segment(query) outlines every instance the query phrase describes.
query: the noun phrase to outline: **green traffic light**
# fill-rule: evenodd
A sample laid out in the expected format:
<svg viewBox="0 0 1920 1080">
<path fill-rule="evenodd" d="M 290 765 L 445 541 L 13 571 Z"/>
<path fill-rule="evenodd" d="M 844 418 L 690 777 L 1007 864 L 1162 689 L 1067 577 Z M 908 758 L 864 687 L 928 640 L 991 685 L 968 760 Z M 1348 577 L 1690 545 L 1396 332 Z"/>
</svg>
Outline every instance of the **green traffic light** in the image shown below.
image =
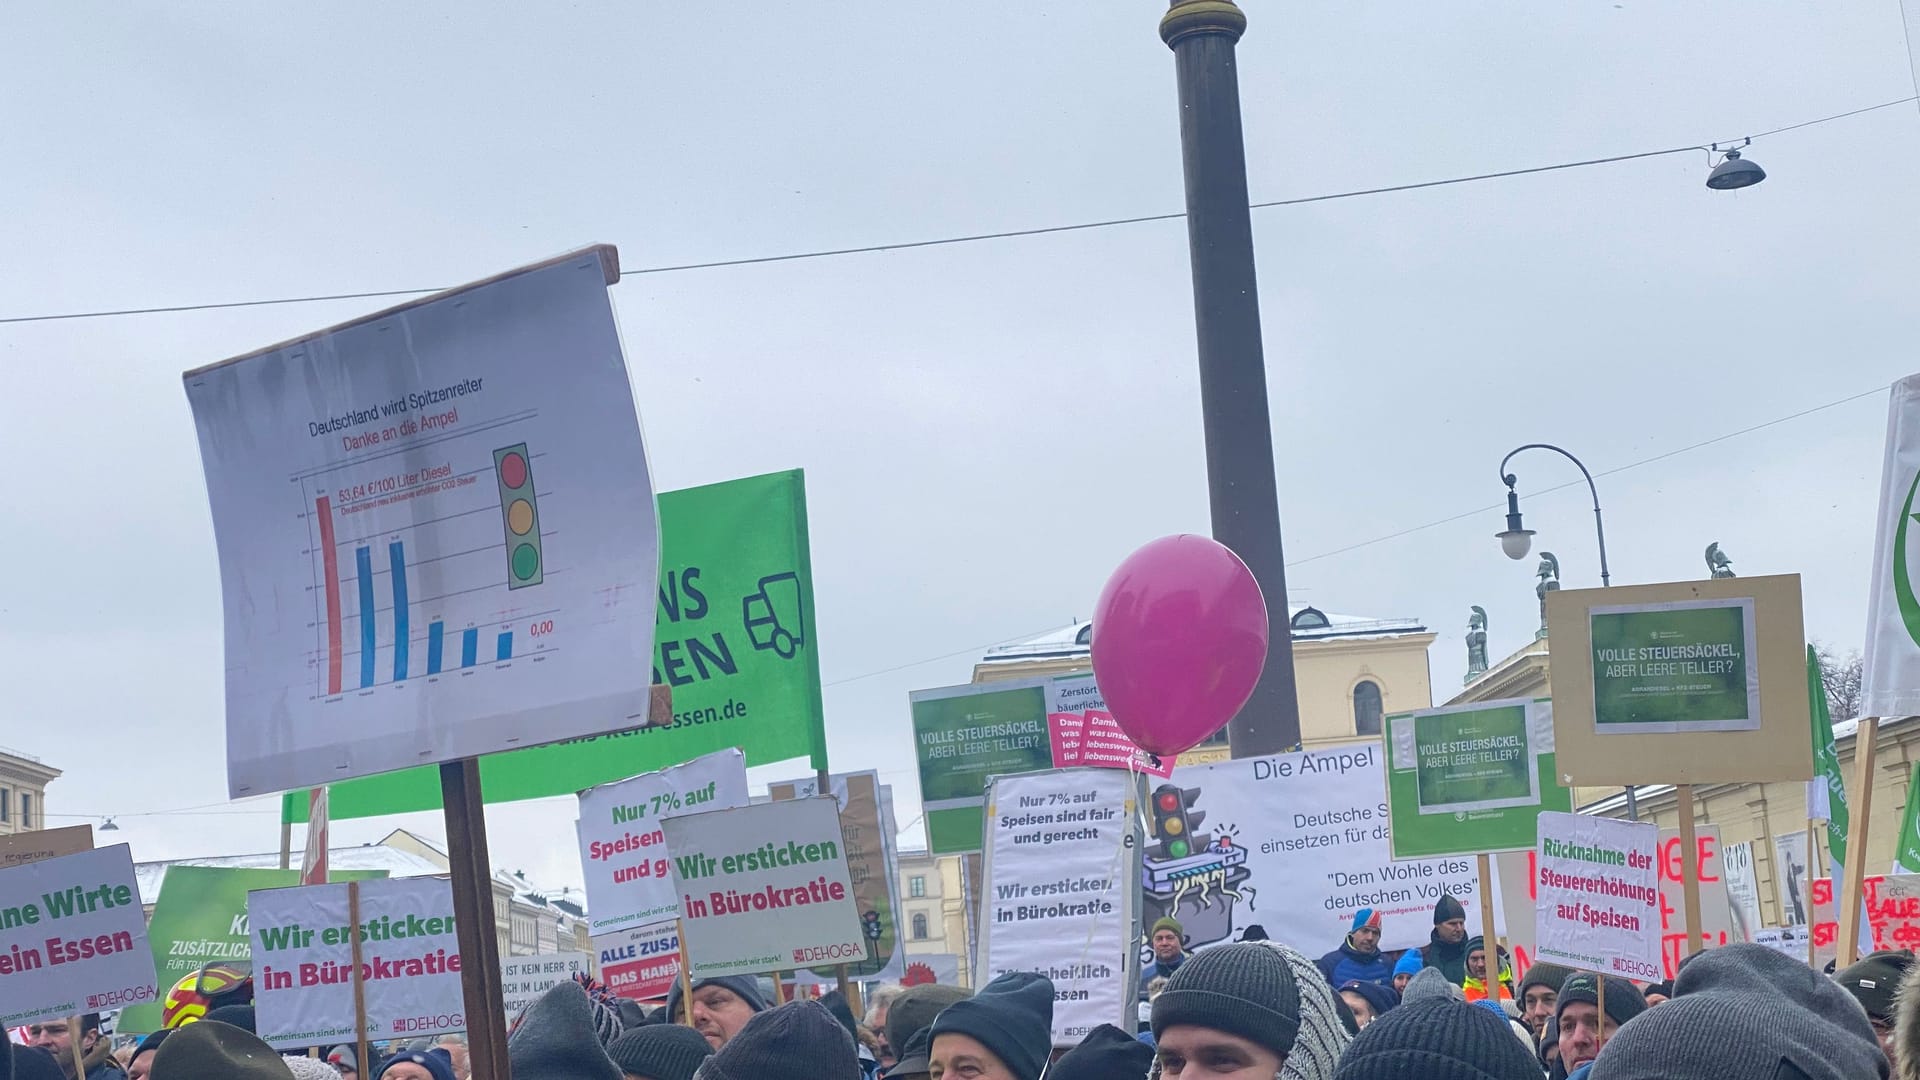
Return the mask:
<svg viewBox="0 0 1920 1080">
<path fill-rule="evenodd" d="M 1184 840 L 1173 840 L 1168 843 L 1167 848 L 1171 857 L 1176 858 L 1182 858 L 1188 856 L 1190 849 L 1188 843 Z"/>
</svg>

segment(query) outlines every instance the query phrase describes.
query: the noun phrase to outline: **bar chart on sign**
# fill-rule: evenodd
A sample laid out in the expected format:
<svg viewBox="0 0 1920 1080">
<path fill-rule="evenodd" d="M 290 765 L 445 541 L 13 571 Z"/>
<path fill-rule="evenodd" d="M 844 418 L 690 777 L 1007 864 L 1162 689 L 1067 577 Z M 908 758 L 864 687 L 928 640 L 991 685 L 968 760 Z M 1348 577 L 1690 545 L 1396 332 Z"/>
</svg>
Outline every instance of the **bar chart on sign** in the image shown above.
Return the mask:
<svg viewBox="0 0 1920 1080">
<path fill-rule="evenodd" d="M 530 428 L 535 415 L 530 410 L 446 436 L 410 440 L 403 446 L 297 475 L 311 567 L 314 644 L 310 660 L 313 698 L 337 700 L 415 681 L 478 676 L 551 657 L 560 647 L 568 618 L 542 586 L 552 573 L 553 533 L 542 529 L 542 507 L 557 499 L 553 479 L 542 474 L 543 455 L 536 444 L 518 439 L 514 430 Z"/>
</svg>

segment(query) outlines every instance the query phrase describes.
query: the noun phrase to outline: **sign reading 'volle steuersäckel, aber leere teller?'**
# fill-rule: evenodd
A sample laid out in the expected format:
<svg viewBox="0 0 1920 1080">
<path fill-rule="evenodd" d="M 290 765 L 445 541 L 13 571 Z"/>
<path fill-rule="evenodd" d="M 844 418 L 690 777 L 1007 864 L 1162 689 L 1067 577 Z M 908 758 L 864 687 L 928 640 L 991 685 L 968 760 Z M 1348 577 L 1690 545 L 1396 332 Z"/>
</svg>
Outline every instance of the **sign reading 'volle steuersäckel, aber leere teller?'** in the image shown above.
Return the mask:
<svg viewBox="0 0 1920 1080">
<path fill-rule="evenodd" d="M 1759 674 L 1753 597 L 1593 607 L 1590 612 L 1595 727 L 1600 734 L 1750 731 L 1760 725 Z"/>
</svg>

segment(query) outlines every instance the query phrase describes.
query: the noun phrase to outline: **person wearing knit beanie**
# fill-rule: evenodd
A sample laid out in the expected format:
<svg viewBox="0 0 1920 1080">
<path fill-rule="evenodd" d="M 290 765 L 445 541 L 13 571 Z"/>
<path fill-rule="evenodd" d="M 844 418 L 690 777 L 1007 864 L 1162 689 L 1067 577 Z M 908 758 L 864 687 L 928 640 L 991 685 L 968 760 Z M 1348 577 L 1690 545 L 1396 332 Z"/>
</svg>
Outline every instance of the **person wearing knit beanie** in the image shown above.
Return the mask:
<svg viewBox="0 0 1920 1080">
<path fill-rule="evenodd" d="M 63 1080 L 64 1073 L 52 1054 L 43 1048 L 17 1045 L 11 1045 L 5 1036 L 0 1036 L 0 1049 L 11 1046 L 11 1080 Z M 4 1080 L 6 1074 L 4 1069 L 0 1069 L 0 1080 Z"/>
<path fill-rule="evenodd" d="M 1465 911 L 1461 902 L 1449 894 L 1444 894 L 1436 904 L 1433 917 L 1434 928 L 1430 936 L 1430 944 L 1421 950 L 1425 967 L 1440 969 L 1450 982 L 1457 986 L 1464 983 L 1466 976 L 1466 947 L 1467 937 Z"/>
<path fill-rule="evenodd" d="M 608 1054 L 629 1080 L 690 1080 L 701 1063 L 714 1052 L 710 1043 L 693 1028 L 679 1025 L 646 1025 L 624 1033 L 609 1046 Z"/>
<path fill-rule="evenodd" d="M 1555 1018 L 1558 1024 L 1560 1056 L 1564 1077 L 1588 1062 L 1593 1061 L 1618 1028 L 1646 1011 L 1646 1003 L 1639 990 L 1628 980 L 1611 976 L 1605 978 L 1606 1013 L 1604 1019 L 1599 1014 L 1599 975 L 1580 970 L 1563 981 L 1556 1006 Z"/>
<path fill-rule="evenodd" d="M 1381 916 L 1374 908 L 1361 908 L 1353 916 L 1348 933 L 1339 947 L 1318 959 L 1317 965 L 1330 985 L 1337 988 L 1353 981 L 1365 981 L 1384 985 L 1392 982 L 1392 968 L 1378 948 L 1383 929 Z"/>
<path fill-rule="evenodd" d="M 1055 988 L 1050 980 L 1034 973 L 1012 972 L 998 976 L 972 997 L 945 1008 L 934 1021 L 930 1030 L 930 1073 L 972 1075 L 963 1063 L 972 1062 L 980 1080 L 1038 1080 L 1048 1061 L 1052 1045 L 1051 1029 Z"/>
<path fill-rule="evenodd" d="M 1419 1000 L 1437 999 L 1465 1002 L 1464 992 L 1458 984 L 1452 983 L 1438 968 L 1425 968 L 1415 975 L 1409 982 L 1402 996 L 1402 1004 L 1410 1004 Z"/>
<path fill-rule="evenodd" d="M 911 987 L 894 999 L 888 1010 L 885 1035 L 887 1043 L 900 1053 L 916 1032 L 929 1027 L 944 1009 L 971 996 L 970 991 L 960 987 L 932 984 Z"/>
<path fill-rule="evenodd" d="M 1362 1029 L 1374 1020 L 1400 1003 L 1400 995 L 1387 986 L 1356 980 L 1342 985 L 1338 993 L 1355 1016 L 1358 1027 Z"/>
<path fill-rule="evenodd" d="M 375 1080 L 456 1080 L 449 1056 L 418 1051 L 407 1051 L 393 1055 L 382 1067 Z"/>
<path fill-rule="evenodd" d="M 128 1061 L 128 1080 L 144 1080 L 151 1070 L 153 1058 L 160 1046 L 175 1029 L 163 1029 L 147 1035 L 138 1043 L 133 1054 Z M 337 1080 L 339 1073 L 335 1071 L 331 1080 Z"/>
<path fill-rule="evenodd" d="M 585 988 L 579 982 L 569 981 L 555 984 L 526 1009 L 508 1039 L 510 1072 L 514 1080 L 620 1080 L 621 1073 L 599 1039 L 599 1011 Z"/>
<path fill-rule="evenodd" d="M 1185 1062 L 1228 1061 L 1243 1065 L 1246 1077 L 1264 1080 L 1279 1074 L 1293 1050 L 1301 1029 L 1301 981 L 1275 942 L 1223 944 L 1195 955 L 1171 978 L 1165 990 L 1153 1001 L 1151 1023 L 1157 1053 L 1149 1080 L 1169 1071 L 1184 1073 Z M 1312 985 L 1326 986 L 1317 969 L 1310 966 Z"/>
<path fill-rule="evenodd" d="M 1795 959 L 1758 944 L 1736 943 L 1695 954 L 1679 971 L 1672 999 L 1625 1024 L 1598 1055 L 1590 1080 L 1724 1080 L 1791 1077 L 1800 1080 L 1885 1080 L 1890 1067 L 1866 1014 L 1852 994 Z"/>
<path fill-rule="evenodd" d="M 1513 994 L 1511 966 L 1507 952 L 1496 944 L 1497 966 L 1497 981 L 1489 978 L 1488 969 L 1489 965 L 1483 936 L 1476 935 L 1468 939 L 1466 946 L 1465 977 L 1461 983 L 1466 999 L 1470 1002 L 1486 999 L 1511 998 Z"/>
<path fill-rule="evenodd" d="M 1515 988 L 1522 1019 L 1537 1040 L 1555 1015 L 1560 986 L 1571 973 L 1570 969 L 1552 964 L 1536 963 L 1530 966 Z"/>
<path fill-rule="evenodd" d="M 1103 1024 L 1090 1031 L 1079 1045 L 1056 1060 L 1046 1074 L 1049 1080 L 1113 1080 L 1123 1078 L 1134 1080 L 1145 1076 L 1154 1061 L 1154 1051 L 1133 1036 L 1110 1024 Z"/>
<path fill-rule="evenodd" d="M 1148 963 L 1143 964 L 1138 984 L 1140 1000 L 1146 1000 L 1148 985 L 1154 978 L 1171 976 L 1190 956 L 1185 950 L 1185 933 L 1182 924 L 1172 916 L 1163 916 L 1151 925 L 1147 939 L 1153 953 Z"/>
<path fill-rule="evenodd" d="M 750 1021 L 752 1016 L 767 1009 L 767 1003 L 760 994 L 757 981 L 751 976 L 725 976 L 699 980 L 693 984 L 691 1024 L 705 1035 L 716 1050 Z M 677 980 L 669 992 L 666 1004 L 668 1023 L 688 1023 L 687 1009 L 683 1008 L 681 983 Z"/>
<path fill-rule="evenodd" d="M 1643 997 L 1650 1008 L 1670 1000 L 1673 995 L 1672 983 L 1667 981 L 1656 981 L 1648 984 L 1642 991 Z"/>
<path fill-rule="evenodd" d="M 179 1029 L 161 1045 L 155 1056 L 152 1075 L 155 1080 L 213 1080 L 290 1080 L 292 1074 L 276 1051 L 251 1033 L 224 1022 L 203 1019 Z"/>
<path fill-rule="evenodd" d="M 1849 991 L 1864 1008 L 1890 1062 L 1896 1062 L 1894 1033 L 1895 1023 L 1895 993 L 1909 969 L 1914 966 L 1914 954 L 1901 950 L 1884 950 L 1875 952 L 1833 975 L 1834 981 Z"/>
<path fill-rule="evenodd" d="M 911 1036 L 899 1051 L 895 1063 L 883 1073 L 885 1080 L 927 1080 L 930 1068 L 930 1027 L 922 1027 Z"/>
<path fill-rule="evenodd" d="M 1425 965 L 1420 949 L 1407 949 L 1402 953 L 1392 969 L 1392 986 L 1395 991 L 1404 994 L 1407 984 Z"/>
<path fill-rule="evenodd" d="M 1507 1023 L 1490 1010 L 1442 999 L 1431 999 L 1403 1006 L 1365 1028 L 1341 1058 L 1332 1080 L 1540 1080 L 1540 1064 L 1509 1032 Z"/>
<path fill-rule="evenodd" d="M 862 1073 L 852 1037 L 827 1009 L 813 1001 L 795 1001 L 755 1014 L 727 1044 L 702 1062 L 694 1074 L 695 1080 L 860 1080 Z M 522 1080 L 516 1071 L 513 1080 Z"/>
</svg>

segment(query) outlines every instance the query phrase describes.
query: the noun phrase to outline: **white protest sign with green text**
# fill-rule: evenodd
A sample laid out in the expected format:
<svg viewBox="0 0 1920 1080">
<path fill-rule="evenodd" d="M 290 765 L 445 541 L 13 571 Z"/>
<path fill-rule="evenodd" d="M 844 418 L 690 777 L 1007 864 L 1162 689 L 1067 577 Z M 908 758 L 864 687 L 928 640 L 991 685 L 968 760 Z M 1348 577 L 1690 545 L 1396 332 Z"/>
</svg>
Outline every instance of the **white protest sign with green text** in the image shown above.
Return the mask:
<svg viewBox="0 0 1920 1080">
<path fill-rule="evenodd" d="M 156 992 L 154 967 L 129 848 L 118 846 L 47 859 L 0 871 L 0 1027 L 17 1026 L 44 1019 L 110 1010 L 154 1000 Z"/>
<path fill-rule="evenodd" d="M 1387 717 L 1388 768 L 1386 774 L 1392 856 L 1399 859 L 1531 849 L 1536 839 L 1535 819 L 1541 810 L 1571 811 L 1571 793 L 1557 783 L 1551 704 L 1548 700 L 1511 699 L 1416 711 Z"/>
<path fill-rule="evenodd" d="M 658 771 L 580 792 L 577 828 L 592 935 L 600 935 L 670 920 L 679 914 L 679 899 L 669 873 L 669 854 L 661 824 L 664 816 L 746 805 L 749 799 L 743 752 L 731 747 Z"/>
</svg>

